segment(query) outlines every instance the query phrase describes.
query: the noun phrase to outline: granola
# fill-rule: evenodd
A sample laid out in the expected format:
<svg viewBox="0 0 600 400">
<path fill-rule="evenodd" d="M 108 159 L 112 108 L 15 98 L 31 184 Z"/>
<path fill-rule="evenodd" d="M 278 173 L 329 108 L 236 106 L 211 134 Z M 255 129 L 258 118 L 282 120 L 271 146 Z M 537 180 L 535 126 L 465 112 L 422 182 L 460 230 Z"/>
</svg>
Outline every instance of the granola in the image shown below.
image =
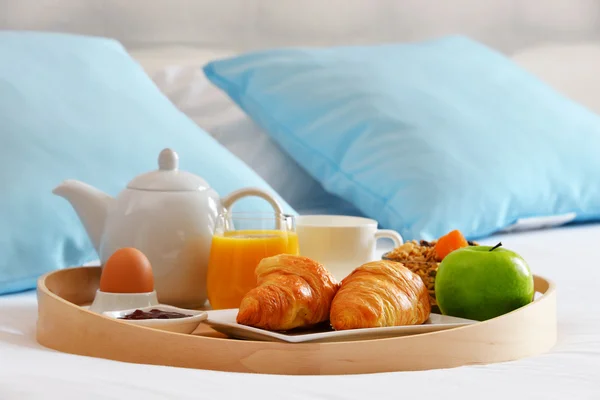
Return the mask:
<svg viewBox="0 0 600 400">
<path fill-rule="evenodd" d="M 437 306 L 435 295 L 435 277 L 440 263 L 436 260 L 434 245 L 435 247 L 435 242 L 430 242 L 422 241 L 418 242 L 413 240 L 405 243 L 384 255 L 384 259 L 400 262 L 406 267 L 421 277 L 428 290 L 429 294 L 430 303 L 432 307 Z"/>
<path fill-rule="evenodd" d="M 400 262 L 406 267 L 421 277 L 429 292 L 430 303 L 432 307 L 437 307 L 435 295 L 435 279 L 440 262 L 436 258 L 435 245 L 437 241 L 428 242 L 423 240 L 419 241 L 412 241 L 408 241 L 384 255 L 384 259 Z M 469 241 L 469 246 L 475 246 L 479 244 Z"/>
</svg>

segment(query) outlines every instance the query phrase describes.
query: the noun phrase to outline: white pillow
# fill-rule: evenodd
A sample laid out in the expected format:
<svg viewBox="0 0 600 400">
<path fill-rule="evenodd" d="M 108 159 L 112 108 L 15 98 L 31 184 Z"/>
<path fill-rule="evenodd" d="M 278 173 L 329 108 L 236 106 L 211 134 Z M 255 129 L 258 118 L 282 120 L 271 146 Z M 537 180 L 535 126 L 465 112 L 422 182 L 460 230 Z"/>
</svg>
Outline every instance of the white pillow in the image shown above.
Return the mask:
<svg viewBox="0 0 600 400">
<path fill-rule="evenodd" d="M 600 114 L 600 81 L 597 76 L 600 69 L 600 43 L 595 42 L 571 44 L 550 44 L 528 48 L 510 56 L 515 62 L 539 77 L 559 91 L 593 111 Z"/>
<path fill-rule="evenodd" d="M 166 67 L 152 74 L 152 79 L 162 91 L 177 107 L 217 140 L 252 168 L 280 194 L 291 206 L 301 214 L 333 214 L 360 215 L 360 211 L 349 203 L 334 195 L 330 194 L 271 139 L 223 92 L 211 84 L 203 73 L 201 66 L 195 65 L 179 65 Z"/>
</svg>

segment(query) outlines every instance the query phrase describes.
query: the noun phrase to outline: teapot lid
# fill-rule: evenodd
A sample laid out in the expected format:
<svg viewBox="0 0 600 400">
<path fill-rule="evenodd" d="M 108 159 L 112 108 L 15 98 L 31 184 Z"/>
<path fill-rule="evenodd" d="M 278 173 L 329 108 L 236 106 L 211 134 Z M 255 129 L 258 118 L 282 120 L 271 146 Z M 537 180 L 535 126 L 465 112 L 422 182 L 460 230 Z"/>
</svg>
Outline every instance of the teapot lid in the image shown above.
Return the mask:
<svg viewBox="0 0 600 400">
<path fill-rule="evenodd" d="M 158 158 L 159 169 L 154 171 L 148 172 L 138 176 L 128 183 L 127 188 L 132 189 L 152 191 L 196 191 L 210 188 L 207 182 L 198 176 L 178 169 L 179 158 L 176 152 L 168 148 L 161 151 Z"/>
</svg>

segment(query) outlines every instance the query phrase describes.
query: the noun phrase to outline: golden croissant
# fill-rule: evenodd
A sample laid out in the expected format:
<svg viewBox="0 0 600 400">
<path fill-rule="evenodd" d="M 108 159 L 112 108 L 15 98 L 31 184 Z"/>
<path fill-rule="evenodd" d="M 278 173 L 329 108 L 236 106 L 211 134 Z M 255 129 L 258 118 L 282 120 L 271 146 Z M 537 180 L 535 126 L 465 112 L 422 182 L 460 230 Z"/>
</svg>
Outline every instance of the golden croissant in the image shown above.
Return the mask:
<svg viewBox="0 0 600 400">
<path fill-rule="evenodd" d="M 246 294 L 242 299 L 237 316 L 237 323 L 249 326 L 275 331 L 282 331 L 300 327 L 307 327 L 328 320 L 331 303 L 340 285 L 324 266 L 306 257 L 282 254 L 262 259 L 255 271 L 257 278 L 257 286 Z"/>
<path fill-rule="evenodd" d="M 332 303 L 330 314 L 330 321 L 333 328 L 339 330 L 421 324 L 425 322 L 429 317 L 431 310 L 427 288 L 420 277 L 398 262 L 383 260 L 364 264 L 356 269 L 341 282 L 341 286 Z"/>
</svg>

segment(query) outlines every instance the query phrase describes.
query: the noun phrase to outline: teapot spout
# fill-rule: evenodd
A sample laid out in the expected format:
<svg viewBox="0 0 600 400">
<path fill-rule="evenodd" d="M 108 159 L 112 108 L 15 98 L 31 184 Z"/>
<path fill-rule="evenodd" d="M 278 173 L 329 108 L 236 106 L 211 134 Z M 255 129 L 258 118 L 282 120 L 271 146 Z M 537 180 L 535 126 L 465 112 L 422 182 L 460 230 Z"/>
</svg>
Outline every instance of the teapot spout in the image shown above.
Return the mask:
<svg viewBox="0 0 600 400">
<path fill-rule="evenodd" d="M 99 254 L 101 238 L 104 228 L 109 206 L 114 199 L 105 193 L 89 185 L 79 181 L 73 180 L 66 180 L 53 190 L 54 194 L 64 198 L 69 202 L 76 212 L 82 223 L 93 245 Z"/>
</svg>

